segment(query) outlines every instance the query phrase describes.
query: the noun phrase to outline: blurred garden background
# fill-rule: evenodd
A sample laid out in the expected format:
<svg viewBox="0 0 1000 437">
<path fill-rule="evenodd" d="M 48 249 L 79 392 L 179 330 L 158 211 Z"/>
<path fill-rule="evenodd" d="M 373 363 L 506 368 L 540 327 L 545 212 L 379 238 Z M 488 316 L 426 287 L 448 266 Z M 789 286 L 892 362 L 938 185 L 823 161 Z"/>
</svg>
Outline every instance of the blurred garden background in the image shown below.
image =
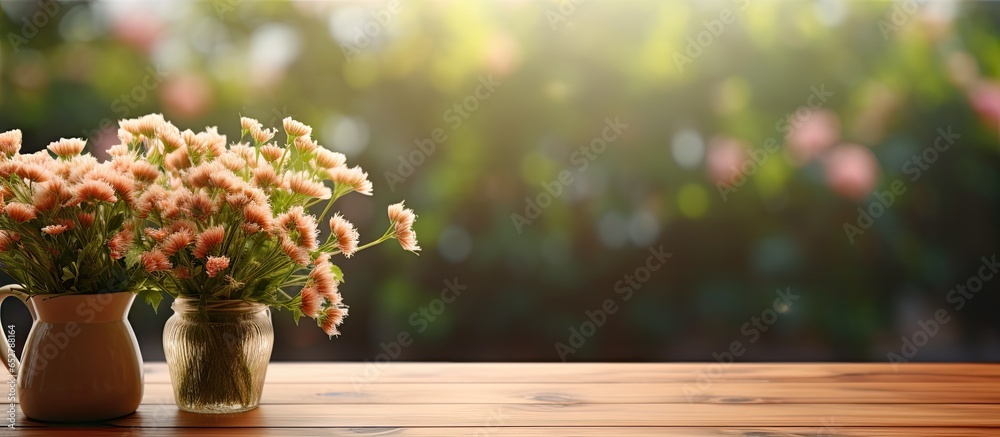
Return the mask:
<svg viewBox="0 0 1000 437">
<path fill-rule="evenodd" d="M 356 2 L 229 0 L 195 1 L 1 1 L 0 6 L 0 130 L 22 129 L 27 150 L 39 150 L 60 137 L 86 137 L 95 155 L 116 142 L 117 120 L 158 112 L 182 129 L 214 126 L 236 140 L 241 114 L 278 128 L 286 115 L 314 126 L 314 138 L 367 170 L 376 187 L 374 197 L 349 196 L 337 204 L 370 240 L 385 226 L 385 207 L 402 199 L 418 213 L 419 258 L 392 247 L 377 247 L 340 262 L 347 279 L 340 289 L 351 311 L 339 337 L 329 340 L 315 327 L 294 325 L 289 314 L 273 313 L 276 339 L 273 360 L 398 360 L 512 361 L 717 361 L 738 340 L 741 361 L 825 360 L 886 361 L 894 354 L 911 360 L 1000 360 L 1000 278 L 992 280 L 1000 216 L 1000 3 L 904 0 L 893 2 L 722 0 L 718 1 L 502 0 L 483 1 L 379 0 Z M 156 312 L 137 301 L 130 316 L 147 361 L 163 359 L 160 336 L 170 309 L 167 301 Z M 24 307 L 8 300 L 2 319 L 27 334 L 30 320 Z M 949 320 L 929 323 L 943 309 Z"/>
</svg>

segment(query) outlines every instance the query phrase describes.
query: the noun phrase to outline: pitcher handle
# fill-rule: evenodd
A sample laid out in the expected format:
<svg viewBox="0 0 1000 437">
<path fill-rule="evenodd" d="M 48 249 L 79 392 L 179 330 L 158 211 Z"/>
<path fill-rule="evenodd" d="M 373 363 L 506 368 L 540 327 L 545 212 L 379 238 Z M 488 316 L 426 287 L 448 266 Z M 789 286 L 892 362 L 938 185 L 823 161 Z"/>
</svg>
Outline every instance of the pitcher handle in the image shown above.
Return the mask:
<svg viewBox="0 0 1000 437">
<path fill-rule="evenodd" d="M 10 374 L 16 377 L 17 371 L 20 367 L 20 363 L 9 343 L 8 330 L 7 326 L 0 321 L 0 329 L 4 333 L 3 337 L 3 341 L 0 341 L 0 361 L 3 361 L 4 366 Z M 27 301 L 30 296 L 23 292 L 20 285 L 14 284 L 0 287 L 0 306 L 7 297 L 14 297 L 22 301 L 28 308 L 33 320 L 37 318 L 32 307 Z"/>
</svg>

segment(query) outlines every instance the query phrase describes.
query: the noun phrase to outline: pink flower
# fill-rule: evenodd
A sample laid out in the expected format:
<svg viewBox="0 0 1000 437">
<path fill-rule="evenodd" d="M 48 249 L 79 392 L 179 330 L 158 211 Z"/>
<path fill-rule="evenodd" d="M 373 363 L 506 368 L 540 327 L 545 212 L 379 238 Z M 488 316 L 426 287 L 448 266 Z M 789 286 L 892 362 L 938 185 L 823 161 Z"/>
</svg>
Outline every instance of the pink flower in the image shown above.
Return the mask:
<svg viewBox="0 0 1000 437">
<path fill-rule="evenodd" d="M 254 169 L 254 174 L 253 181 L 259 188 L 266 188 L 280 185 L 278 176 L 274 169 L 269 165 L 264 165 Z"/>
<path fill-rule="evenodd" d="M 213 162 L 199 165 L 189 169 L 182 173 L 182 179 L 193 187 L 200 188 L 208 186 L 210 185 L 212 175 L 222 170 L 221 165 Z"/>
<path fill-rule="evenodd" d="M 64 225 L 60 225 L 51 225 L 41 228 L 41 231 L 48 235 L 55 236 L 65 232 L 68 230 L 68 227 Z"/>
<path fill-rule="evenodd" d="M 117 201 L 114 188 L 106 182 L 98 180 L 89 180 L 76 187 L 73 201 L 71 203 L 75 205 L 85 202 L 102 202 L 113 203 Z"/>
<path fill-rule="evenodd" d="M 33 199 L 34 206 L 40 211 L 47 211 L 60 204 L 69 197 L 67 188 L 61 179 L 52 179 L 39 187 L 34 194 Z"/>
<path fill-rule="evenodd" d="M 178 266 L 173 269 L 172 272 L 178 279 L 185 279 L 190 278 L 190 269 L 182 266 Z"/>
<path fill-rule="evenodd" d="M 827 181 L 833 190 L 843 196 L 857 200 L 863 200 L 873 191 L 876 182 L 878 171 L 878 163 L 876 158 L 869 148 L 854 144 L 842 144 L 834 148 L 826 157 L 824 165 Z"/>
<path fill-rule="evenodd" d="M 46 165 L 53 164 L 55 161 L 50 154 L 45 151 L 37 151 L 37 152 L 19 155 L 19 159 L 26 163 Z"/>
<path fill-rule="evenodd" d="M 160 175 L 160 171 L 156 166 L 144 161 L 133 161 L 130 166 L 130 171 L 135 178 L 144 182 L 152 182 L 158 179 Z"/>
<path fill-rule="evenodd" d="M 16 202 L 9 202 L 4 209 L 4 212 L 14 220 L 15 222 L 22 223 L 29 221 L 37 217 L 37 213 L 36 208 L 32 205 Z"/>
<path fill-rule="evenodd" d="M 211 155 L 212 158 L 217 158 L 223 155 L 226 151 L 226 136 L 222 135 L 217 132 L 217 127 L 208 127 L 205 131 L 198 135 L 203 138 L 202 142 L 204 149 L 204 151 Z"/>
<path fill-rule="evenodd" d="M 166 155 L 164 165 L 167 169 L 174 172 L 178 172 L 184 169 L 189 168 L 192 164 L 189 153 L 186 147 L 182 147 Z"/>
<path fill-rule="evenodd" d="M 331 151 L 325 148 L 318 148 L 316 151 L 315 162 L 320 168 L 331 169 L 343 166 L 346 162 L 346 156 L 340 153 Z"/>
<path fill-rule="evenodd" d="M 65 177 L 67 182 L 71 183 L 78 183 L 84 180 L 99 164 L 96 158 L 90 155 L 81 155 L 71 159 L 68 169 L 68 173 Z"/>
<path fill-rule="evenodd" d="M 338 213 L 331 217 L 329 224 L 332 234 L 335 236 L 339 250 L 345 257 L 350 258 L 357 250 L 358 246 L 359 234 L 355 227 Z"/>
<path fill-rule="evenodd" d="M 281 235 L 281 246 L 286 255 L 290 257 L 297 264 L 304 266 L 308 265 L 310 261 L 308 251 L 300 247 L 286 235 Z"/>
<path fill-rule="evenodd" d="M 7 156 L 11 156 L 17 154 L 21 148 L 22 138 L 22 134 L 20 130 L 12 130 L 0 134 L 0 153 Z"/>
<path fill-rule="evenodd" d="M 95 219 L 94 213 L 78 213 L 77 218 L 80 223 L 82 227 L 88 227 L 92 225 Z"/>
<path fill-rule="evenodd" d="M 259 123 L 255 126 L 252 127 L 249 132 L 254 141 L 259 144 L 263 144 L 271 140 L 278 131 L 275 129 L 262 129 Z"/>
<path fill-rule="evenodd" d="M 146 271 L 150 273 L 157 271 L 171 270 L 173 267 L 166 255 L 160 251 L 155 249 L 148 252 L 144 252 L 141 256 L 142 263 Z"/>
<path fill-rule="evenodd" d="M 75 224 L 72 220 L 63 218 L 60 218 L 55 220 L 55 224 L 60 225 L 65 227 L 67 231 L 71 231 L 72 230 L 76 227 Z"/>
<path fill-rule="evenodd" d="M 158 128 L 165 124 L 162 114 L 150 114 L 134 119 L 119 120 L 119 127 L 136 136 L 142 135 L 151 138 L 155 136 Z"/>
<path fill-rule="evenodd" d="M 409 227 L 401 227 L 398 223 L 396 226 L 396 237 L 403 249 L 414 253 L 420 251 L 421 249 L 417 244 L 417 240 L 415 232 Z"/>
<path fill-rule="evenodd" d="M 20 235 L 17 233 L 4 230 L 0 230 L 0 252 L 4 252 L 14 247 L 20 239 Z"/>
<path fill-rule="evenodd" d="M 186 219 L 178 220 L 172 222 L 168 228 L 169 232 L 173 232 L 188 231 L 193 234 L 197 233 L 197 225 L 193 221 Z"/>
<path fill-rule="evenodd" d="M 347 168 L 346 166 L 340 166 L 327 170 L 328 177 L 338 185 L 338 189 L 342 186 L 348 187 L 352 190 L 364 195 L 372 195 L 372 184 L 368 179 L 368 174 L 362 171 L 360 167 Z"/>
<path fill-rule="evenodd" d="M 220 272 L 228 268 L 230 263 L 230 259 L 225 256 L 208 256 L 206 263 L 206 271 L 209 277 L 213 278 L 217 276 Z"/>
<path fill-rule="evenodd" d="M 791 154 L 795 161 L 801 165 L 809 162 L 816 158 L 824 151 L 835 144 L 840 139 L 840 120 L 835 112 L 828 110 L 810 110 L 805 119 L 791 125 L 786 137 Z"/>
<path fill-rule="evenodd" d="M 128 146 L 120 144 L 110 146 L 106 151 L 109 156 L 115 158 L 124 158 L 129 156 L 130 152 Z"/>
<path fill-rule="evenodd" d="M 285 213 L 279 215 L 276 221 L 278 228 L 284 231 L 296 233 L 299 237 L 296 243 L 303 248 L 307 250 L 315 250 L 318 246 L 318 231 L 315 219 L 313 216 L 306 214 L 302 206 L 297 206 L 290 209 Z"/>
<path fill-rule="evenodd" d="M 255 119 L 250 118 L 246 117 L 241 117 L 241 127 L 243 131 L 249 132 L 253 130 L 262 128 L 261 123 Z"/>
<path fill-rule="evenodd" d="M 968 93 L 969 98 L 972 106 L 984 122 L 993 127 L 1000 122 L 1000 83 L 987 81 L 982 81 L 975 84 Z"/>
<path fill-rule="evenodd" d="M 314 268 L 309 274 L 309 285 L 315 286 L 320 295 L 328 299 L 335 304 L 340 302 L 341 298 L 338 292 L 338 284 L 332 272 L 333 265 L 329 261 L 330 257 L 330 253 L 324 253 L 317 258 L 314 263 Z"/>
<path fill-rule="evenodd" d="M 157 129 L 156 135 L 164 145 L 164 152 L 168 154 L 174 151 L 185 147 L 186 145 L 181 136 L 179 129 L 174 126 L 170 123 L 166 122 Z M 124 140 L 122 144 L 127 144 Z"/>
<path fill-rule="evenodd" d="M 733 184 L 742 171 L 741 166 L 748 158 L 746 150 L 746 146 L 743 142 L 732 138 L 720 136 L 715 136 L 709 142 L 706 163 L 709 177 L 716 183 Z"/>
<path fill-rule="evenodd" d="M 315 198 L 322 199 L 329 199 L 332 195 L 331 190 L 321 182 L 315 181 L 307 172 L 298 172 L 288 175 L 288 185 L 290 190 L 296 193 Z"/>
<path fill-rule="evenodd" d="M 253 168 L 255 168 L 258 161 L 256 154 L 256 150 L 245 143 L 230 144 L 229 153 L 241 159 L 242 159 L 246 166 Z"/>
<path fill-rule="evenodd" d="M 58 141 L 50 143 L 47 148 L 56 155 L 60 157 L 67 158 L 79 155 L 84 149 L 86 144 L 85 140 L 76 138 L 70 139 L 63 138 Z"/>
<path fill-rule="evenodd" d="M 127 225 L 124 229 L 113 236 L 108 243 L 111 253 L 110 255 L 112 259 L 117 260 L 123 258 L 131 248 L 133 243 L 133 231 L 132 227 Z"/>
<path fill-rule="evenodd" d="M 218 171 L 211 174 L 209 178 L 209 186 L 219 188 L 225 191 L 230 192 L 240 189 L 245 183 L 242 179 L 227 169 L 223 166 L 220 166 Z"/>
<path fill-rule="evenodd" d="M 285 150 L 275 145 L 271 144 L 268 144 L 260 147 L 260 154 L 269 162 L 273 162 L 278 161 L 282 157 L 285 152 Z"/>
<path fill-rule="evenodd" d="M 408 214 L 405 205 L 405 201 L 404 201 L 388 206 L 387 211 L 391 222 L 394 223 L 401 221 L 408 220 L 412 214 L 412 210 L 410 209 Z"/>
<path fill-rule="evenodd" d="M 135 208 L 140 218 L 146 218 L 149 213 L 159 211 L 162 209 L 162 202 L 166 200 L 168 195 L 167 191 L 162 187 L 158 185 L 153 185 L 146 188 L 142 195 L 140 195 L 136 203 Z"/>
<path fill-rule="evenodd" d="M 204 258 L 217 247 L 221 244 L 224 238 L 224 228 L 221 226 L 216 226 L 207 229 L 197 237 L 193 253 L 196 258 Z"/>
<path fill-rule="evenodd" d="M 218 162 L 231 171 L 236 172 L 241 170 L 246 167 L 247 163 L 243 158 L 236 154 L 231 152 L 227 152 L 218 158 Z"/>
<path fill-rule="evenodd" d="M 129 145 L 133 144 L 136 140 L 135 135 L 128 131 L 120 127 L 121 125 L 121 120 L 119 123 L 119 127 L 117 131 L 117 137 L 119 140 L 120 144 L 111 147 L 120 146 L 127 150 Z"/>
<path fill-rule="evenodd" d="M 343 322 L 343 318 L 347 316 L 347 309 L 335 306 L 332 306 L 326 310 L 324 318 L 322 322 L 322 328 L 327 335 L 331 337 L 334 336 L 338 336 L 340 333 L 337 328 Z"/>
<path fill-rule="evenodd" d="M 90 177 L 92 180 L 103 181 L 112 188 L 119 198 L 123 199 L 130 205 L 135 203 L 135 179 L 128 173 L 117 172 L 107 166 L 103 166 L 95 169 Z M 116 200 L 104 200 L 109 202 L 113 202 Z"/>
<path fill-rule="evenodd" d="M 294 139 L 293 143 L 296 148 L 301 152 L 305 154 L 311 153 L 320 146 L 308 136 L 299 136 Z"/>
<path fill-rule="evenodd" d="M 14 167 L 13 172 L 18 175 L 21 179 L 28 180 L 37 183 L 46 182 L 53 178 L 53 173 L 40 163 L 25 162 Z M 26 158 L 25 154 L 20 157 Z"/>
<path fill-rule="evenodd" d="M 302 123 L 295 120 L 290 117 L 283 118 L 283 125 L 285 132 L 289 135 L 299 137 L 309 136 L 312 132 L 312 128 Z"/>
<path fill-rule="evenodd" d="M 212 197 L 204 193 L 199 193 L 188 198 L 189 202 L 187 206 L 191 216 L 200 219 L 206 219 L 215 215 L 219 211 L 219 206 Z"/>
<path fill-rule="evenodd" d="M 225 200 L 228 205 L 234 209 L 242 209 L 246 206 L 251 203 L 251 199 L 244 193 L 240 192 L 233 192 L 225 195 Z"/>
<path fill-rule="evenodd" d="M 273 227 L 273 216 L 270 208 L 265 205 L 255 203 L 251 203 L 244 208 L 244 216 L 246 223 L 257 225 L 262 230 L 269 233 Z"/>
<path fill-rule="evenodd" d="M 6 160 L 0 161 L 0 177 L 5 178 L 9 177 L 13 174 L 17 174 L 19 167 L 23 164 L 20 162 L 8 159 Z"/>
<path fill-rule="evenodd" d="M 412 228 L 416 216 L 411 209 L 406 209 L 403 202 L 388 206 L 388 215 L 394 227 L 394 233 L 402 248 L 407 251 L 416 252 L 421 250 L 417 243 L 416 235 Z"/>
<path fill-rule="evenodd" d="M 301 291 L 301 303 L 300 307 L 303 313 L 307 316 L 314 319 L 319 317 L 324 298 L 317 290 L 314 286 L 304 286 Z"/>
<path fill-rule="evenodd" d="M 190 204 L 194 195 L 187 188 L 181 187 L 174 187 L 171 192 L 164 190 L 164 198 L 155 205 L 153 210 L 161 212 L 161 216 L 170 219 L 176 218 L 190 211 Z M 137 209 L 142 213 L 145 207 L 141 207 Z"/>
<path fill-rule="evenodd" d="M 162 243 L 162 250 L 168 257 L 187 247 L 194 239 L 193 233 L 187 229 L 181 229 L 171 234 L 164 239 Z"/>
<path fill-rule="evenodd" d="M 166 229 L 156 229 L 151 227 L 147 227 L 142 231 L 147 237 L 158 243 L 161 242 L 169 235 L 169 231 Z"/>
<path fill-rule="evenodd" d="M 251 203 L 255 203 L 261 205 L 265 205 L 269 204 L 270 199 L 268 195 L 262 190 L 249 184 L 244 182 L 242 186 L 240 187 L 240 191 L 244 194 L 250 199 Z"/>
</svg>

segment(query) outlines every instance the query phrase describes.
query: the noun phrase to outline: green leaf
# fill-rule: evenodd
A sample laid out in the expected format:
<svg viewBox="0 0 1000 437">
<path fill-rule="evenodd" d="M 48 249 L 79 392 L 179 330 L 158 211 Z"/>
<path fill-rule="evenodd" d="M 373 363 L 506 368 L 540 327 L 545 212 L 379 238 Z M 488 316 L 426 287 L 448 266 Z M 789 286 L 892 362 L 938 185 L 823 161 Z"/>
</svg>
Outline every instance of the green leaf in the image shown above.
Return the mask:
<svg viewBox="0 0 1000 437">
<path fill-rule="evenodd" d="M 337 265 L 331 264 L 331 270 L 336 280 L 341 283 L 345 283 L 344 276 L 342 271 Z"/>
<path fill-rule="evenodd" d="M 149 289 L 139 290 L 138 294 L 142 299 L 154 309 L 154 313 L 157 312 L 158 306 L 163 299 L 162 294 L 157 290 Z"/>
<path fill-rule="evenodd" d="M 300 319 L 303 314 L 300 308 L 298 307 L 292 307 L 291 310 L 294 322 L 295 322 L 296 326 L 298 325 Z"/>
<path fill-rule="evenodd" d="M 76 264 L 75 262 L 71 264 L 73 268 L 71 270 L 71 266 L 64 266 L 62 269 L 62 274 L 61 279 L 64 281 L 71 281 L 76 278 L 76 274 L 75 269 Z"/>
<path fill-rule="evenodd" d="M 143 252 L 143 248 L 139 245 L 135 245 L 130 248 L 126 254 L 125 258 L 126 266 L 130 268 L 136 265 L 141 261 L 141 257 Z"/>
<path fill-rule="evenodd" d="M 110 230 L 115 230 L 121 227 L 124 222 L 125 218 L 125 213 L 119 213 L 110 219 L 107 224 L 107 228 L 110 232 Z"/>
</svg>

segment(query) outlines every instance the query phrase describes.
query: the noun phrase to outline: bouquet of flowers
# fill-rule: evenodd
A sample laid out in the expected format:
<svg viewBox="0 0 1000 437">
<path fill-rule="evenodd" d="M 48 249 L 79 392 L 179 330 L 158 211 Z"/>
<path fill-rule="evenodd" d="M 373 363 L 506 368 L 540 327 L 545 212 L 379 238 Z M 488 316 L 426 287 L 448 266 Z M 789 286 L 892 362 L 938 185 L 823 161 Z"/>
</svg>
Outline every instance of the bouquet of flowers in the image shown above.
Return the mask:
<svg viewBox="0 0 1000 437">
<path fill-rule="evenodd" d="M 170 296 L 195 298 L 206 304 L 222 300 L 240 300 L 290 310 L 297 321 L 302 314 L 315 320 L 329 336 L 340 334 L 337 329 L 347 312 L 337 288 L 344 276 L 331 259 L 335 254 L 351 258 L 357 251 L 396 238 L 404 249 L 415 253 L 420 250 L 412 227 L 416 215 L 401 202 L 388 207 L 390 226 L 380 238 L 361 246 L 356 228 L 339 214 L 326 218 L 336 200 L 351 192 L 372 195 L 372 184 L 360 167 L 347 167 L 345 155 L 328 150 L 311 139 L 311 128 L 288 117 L 283 122 L 286 138 L 283 146 L 273 141 L 278 129 L 267 129 L 254 119 L 243 117 L 241 141 L 228 145 L 225 137 L 211 127 L 200 133 L 180 130 L 157 113 L 120 122 L 119 137 L 122 143 L 108 151 L 118 160 L 133 161 L 142 157 L 161 174 L 136 200 L 135 247 L 119 247 L 138 259 L 149 278 Z M 318 224 L 321 220 L 330 227 L 328 236 L 320 242 Z M 311 207 L 324 205 L 318 217 L 310 213 Z M 294 297 L 288 290 L 301 290 Z"/>
<path fill-rule="evenodd" d="M 347 167 L 345 156 L 317 144 L 311 137 L 311 128 L 290 118 L 284 119 L 285 143 L 274 142 L 277 129 L 267 129 L 254 119 L 241 118 L 241 139 L 231 144 L 213 127 L 198 133 L 180 130 L 157 114 L 120 121 L 119 144 L 108 151 L 118 161 L 144 160 L 154 167 L 158 176 L 135 200 L 135 219 L 126 226 L 131 233 L 113 245 L 114 250 L 127 252 L 128 261 L 138 263 L 150 284 L 175 298 L 175 317 L 197 301 L 199 312 L 166 324 L 164 344 L 179 407 L 188 411 L 209 412 L 243 411 L 257 405 L 271 347 L 270 321 L 264 316 L 263 326 L 231 309 L 254 304 L 290 311 L 297 323 L 302 315 L 312 318 L 330 336 L 334 336 L 348 311 L 337 288 L 344 278 L 341 271 L 331 260 L 336 255 L 350 257 L 360 250 L 396 238 L 404 249 L 415 253 L 420 250 L 412 228 L 416 215 L 401 202 L 388 207 L 389 226 L 380 238 L 360 246 L 358 230 L 338 213 L 328 216 L 335 201 L 351 192 L 372 195 L 372 184 L 360 167 Z M 329 226 L 329 233 L 321 240 L 319 222 Z M 318 216 L 311 214 L 312 208 L 323 210 Z"/>
<path fill-rule="evenodd" d="M 0 218 L 0 262 L 4 271 L 13 277 L 28 295 L 49 294 L 87 294 L 143 291 L 144 276 L 127 264 L 124 242 L 132 240 L 129 227 L 138 195 L 161 176 L 158 168 L 133 156 L 123 155 L 102 163 L 89 154 L 81 154 L 87 144 L 82 139 L 62 139 L 49 145 L 46 150 L 30 154 L 20 154 L 22 135 L 18 129 L 0 134 Z"/>
</svg>

